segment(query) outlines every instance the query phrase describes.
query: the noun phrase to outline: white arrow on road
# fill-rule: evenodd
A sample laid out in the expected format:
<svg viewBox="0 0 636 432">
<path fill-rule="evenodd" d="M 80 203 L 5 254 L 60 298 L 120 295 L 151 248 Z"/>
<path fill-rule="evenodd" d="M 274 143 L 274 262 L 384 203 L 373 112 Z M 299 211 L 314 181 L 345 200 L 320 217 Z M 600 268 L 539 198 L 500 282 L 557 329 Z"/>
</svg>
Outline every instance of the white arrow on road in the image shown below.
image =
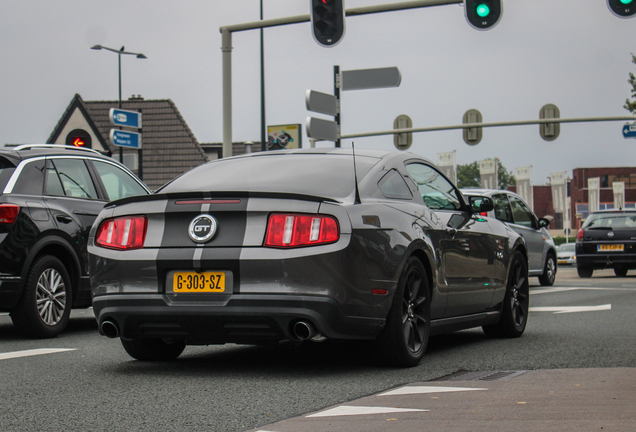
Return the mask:
<svg viewBox="0 0 636 432">
<path fill-rule="evenodd" d="M 530 307 L 529 310 L 531 312 L 552 312 L 555 314 L 566 313 L 581 312 L 585 312 L 607 310 L 611 310 L 611 304 L 605 304 L 607 305 L 589 306 L 568 306 L 546 307 Z"/>
</svg>

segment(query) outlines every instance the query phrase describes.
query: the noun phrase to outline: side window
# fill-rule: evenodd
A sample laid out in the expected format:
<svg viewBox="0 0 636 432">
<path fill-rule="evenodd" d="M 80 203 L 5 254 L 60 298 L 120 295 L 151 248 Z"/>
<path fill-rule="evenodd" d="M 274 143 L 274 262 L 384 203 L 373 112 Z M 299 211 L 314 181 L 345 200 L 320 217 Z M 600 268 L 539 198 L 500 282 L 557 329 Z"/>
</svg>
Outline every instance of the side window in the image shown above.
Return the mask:
<svg viewBox="0 0 636 432">
<path fill-rule="evenodd" d="M 13 189 L 13 193 L 29 195 L 42 195 L 44 178 L 44 169 L 45 161 L 43 159 L 26 163 L 19 176 Z"/>
<path fill-rule="evenodd" d="M 531 228 L 535 228 L 534 217 L 530 209 L 519 199 L 513 196 L 510 197 L 510 202 L 512 209 L 514 219 L 514 223 Z"/>
<path fill-rule="evenodd" d="M 404 179 L 396 170 L 392 169 L 378 182 L 378 186 L 385 197 L 395 199 L 402 199 L 409 200 L 413 198 L 410 190 Z"/>
<path fill-rule="evenodd" d="M 454 186 L 436 170 L 430 166 L 418 163 L 413 163 L 406 166 L 409 175 L 416 184 L 425 204 L 432 209 L 457 210 L 461 208 L 461 202 Z"/>
<path fill-rule="evenodd" d="M 94 199 L 98 199 L 98 195 L 84 160 L 80 159 L 50 159 L 47 171 L 45 193 L 53 195 L 63 195 L 71 197 Z"/>
<path fill-rule="evenodd" d="M 497 194 L 493 196 L 495 211 L 495 215 L 496 219 L 506 222 L 514 223 L 514 221 L 511 208 L 509 203 L 507 194 Z"/>
<path fill-rule="evenodd" d="M 92 160 L 93 163 L 107 192 L 110 201 L 137 195 L 145 195 L 149 193 L 132 177 L 125 171 L 118 167 L 110 163 Z"/>
</svg>

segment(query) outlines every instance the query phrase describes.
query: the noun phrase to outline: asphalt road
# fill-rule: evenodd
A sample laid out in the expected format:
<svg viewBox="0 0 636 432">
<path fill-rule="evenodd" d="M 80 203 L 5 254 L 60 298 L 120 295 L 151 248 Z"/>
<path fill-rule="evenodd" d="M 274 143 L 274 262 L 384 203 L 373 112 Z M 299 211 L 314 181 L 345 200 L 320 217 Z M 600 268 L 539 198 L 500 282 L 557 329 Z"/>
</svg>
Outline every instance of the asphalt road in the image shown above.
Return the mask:
<svg viewBox="0 0 636 432">
<path fill-rule="evenodd" d="M 404 369 L 387 368 L 380 363 L 370 344 L 326 342 L 306 345 L 281 344 L 276 347 L 225 346 L 189 347 L 176 362 L 147 363 L 131 360 L 117 341 L 98 336 L 91 310 L 74 312 L 68 331 L 54 340 L 24 340 L 14 331 L 8 316 L 0 316 L 0 429 L 7 431 L 91 430 L 95 431 L 176 430 L 245 431 L 411 383 L 423 383 L 460 371 L 525 371 L 580 368 L 636 368 L 636 335 L 633 330 L 636 310 L 636 271 L 617 279 L 611 271 L 595 272 L 593 279 L 579 279 L 574 269 L 559 268 L 556 286 L 547 289 L 539 286 L 535 278 L 531 279 L 531 311 L 526 332 L 521 338 L 512 340 L 487 339 L 479 329 L 432 338 L 424 361 L 416 368 Z M 67 351 L 30 351 L 55 349 Z"/>
</svg>

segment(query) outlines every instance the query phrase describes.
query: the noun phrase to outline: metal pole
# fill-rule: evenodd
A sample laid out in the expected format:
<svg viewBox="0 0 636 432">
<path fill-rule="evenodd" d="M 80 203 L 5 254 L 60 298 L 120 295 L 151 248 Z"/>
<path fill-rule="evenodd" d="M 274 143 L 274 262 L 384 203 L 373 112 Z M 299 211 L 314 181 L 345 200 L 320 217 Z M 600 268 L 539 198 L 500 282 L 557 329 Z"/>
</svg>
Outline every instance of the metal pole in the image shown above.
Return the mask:
<svg viewBox="0 0 636 432">
<path fill-rule="evenodd" d="M 341 121 L 340 98 L 340 70 L 339 65 L 334 65 L 334 95 L 336 98 L 336 112 L 335 119 L 337 126 L 338 138 L 335 142 L 335 147 L 337 148 L 341 147 L 341 141 L 340 137 L 341 127 Z"/>
<path fill-rule="evenodd" d="M 118 106 L 120 110 L 122 107 L 122 101 L 121 80 L 121 52 L 118 52 L 118 69 L 119 81 L 118 79 L 119 85 L 119 97 L 118 102 L 119 100 Z M 123 163 L 123 148 L 119 146 L 119 155 L 120 163 L 124 164 Z M 119 129 L 122 130 L 121 126 Z"/>
<path fill-rule="evenodd" d="M 265 90 L 264 67 L 264 32 L 263 28 L 260 28 L 260 56 L 261 78 L 261 152 L 266 150 L 266 125 L 265 102 Z M 263 21 L 263 0 L 260 0 L 260 20 Z"/>
<path fill-rule="evenodd" d="M 499 122 L 483 123 L 471 123 L 443 126 L 439 126 L 419 128 L 409 128 L 370 132 L 342 135 L 341 138 L 345 139 L 361 137 L 388 135 L 412 132 L 425 132 L 446 130 L 461 129 L 479 127 L 496 127 L 539 124 L 556 123 L 596 122 L 613 121 L 623 121 L 636 120 L 636 116 L 617 116 L 615 117 L 600 117 L 578 118 L 560 118 L 518 121 Z"/>
<path fill-rule="evenodd" d="M 231 75 L 232 65 L 232 33 L 226 28 L 222 28 L 222 61 L 223 83 L 223 138 L 222 157 L 228 157 L 232 156 L 232 79 Z"/>
</svg>

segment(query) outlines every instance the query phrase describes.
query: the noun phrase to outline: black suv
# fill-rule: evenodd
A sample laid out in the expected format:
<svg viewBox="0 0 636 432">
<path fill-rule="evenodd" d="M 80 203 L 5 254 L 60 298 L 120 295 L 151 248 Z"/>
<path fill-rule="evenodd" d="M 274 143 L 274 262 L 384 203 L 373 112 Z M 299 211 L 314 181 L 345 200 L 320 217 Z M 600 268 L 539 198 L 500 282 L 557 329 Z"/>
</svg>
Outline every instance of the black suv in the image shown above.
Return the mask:
<svg viewBox="0 0 636 432">
<path fill-rule="evenodd" d="M 107 202 L 131 196 L 151 193 L 149 189 L 123 165 L 94 150 L 46 144 L 21 146 L 10 149 L 0 149 L 0 312 L 9 312 L 16 329 L 26 336 L 40 338 L 55 337 L 64 330 L 69 319 L 71 308 L 85 308 L 91 306 L 91 296 L 88 273 L 87 239 L 92 223 Z"/>
<path fill-rule="evenodd" d="M 587 218 L 581 229 L 577 232 L 576 245 L 576 262 L 578 274 L 582 279 L 591 277 L 595 269 L 613 268 L 616 276 L 622 277 L 626 275 L 629 269 L 636 269 L 636 210 L 608 210 L 591 213 Z"/>
</svg>

